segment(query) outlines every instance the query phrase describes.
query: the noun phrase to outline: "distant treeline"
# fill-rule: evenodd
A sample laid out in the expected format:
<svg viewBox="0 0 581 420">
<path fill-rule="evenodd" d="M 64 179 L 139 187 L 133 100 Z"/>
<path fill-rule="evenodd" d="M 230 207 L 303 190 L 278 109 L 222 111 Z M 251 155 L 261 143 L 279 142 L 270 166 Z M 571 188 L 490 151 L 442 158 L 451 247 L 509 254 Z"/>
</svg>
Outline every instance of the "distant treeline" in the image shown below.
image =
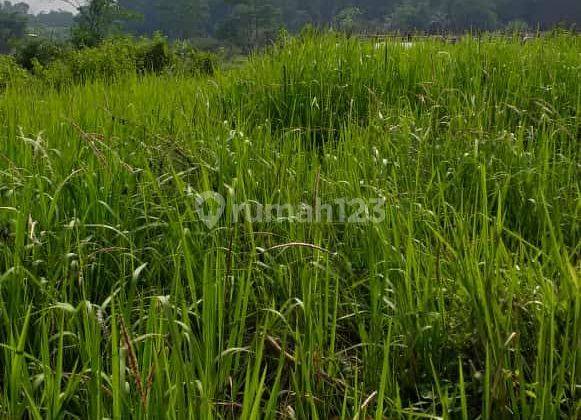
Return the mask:
<svg viewBox="0 0 581 420">
<path fill-rule="evenodd" d="M 490 30 L 509 27 L 533 30 L 540 27 L 545 29 L 560 23 L 570 26 L 581 21 L 581 1 L 577 0 L 172 0 L 119 0 L 118 5 L 135 18 L 122 23 L 124 28 L 138 34 L 150 34 L 159 30 L 173 38 L 209 37 L 245 46 L 264 43 L 282 27 L 294 33 L 309 24 L 317 26 L 332 26 L 340 30 L 352 32 L 385 32 L 389 31 L 458 32 L 473 29 Z"/>
<path fill-rule="evenodd" d="M 73 35 L 81 43 L 91 44 L 100 38 L 115 33 L 129 33 L 137 35 L 151 35 L 158 31 L 172 39 L 193 39 L 202 47 L 210 49 L 225 45 L 246 49 L 262 45 L 274 39 L 282 28 L 294 33 L 307 25 L 331 27 L 348 33 L 423 32 L 431 33 L 462 32 L 469 30 L 511 30 L 530 31 L 549 28 L 559 24 L 571 27 L 581 22 L 581 1 L 577 0 L 171 0 L 65 0 L 79 9 L 77 14 L 61 11 L 32 15 L 25 3 L 0 2 L 0 52 L 6 52 L 15 39 L 21 38 L 27 33 L 61 39 Z"/>
<path fill-rule="evenodd" d="M 172 0 L 119 0 L 120 7 L 138 14 L 138 19 L 126 23 L 125 27 L 139 33 L 150 33 L 159 30 L 173 37 L 212 36 L 217 38 L 244 41 L 253 41 L 280 27 L 295 31 L 307 24 L 330 26 L 353 31 L 462 31 L 468 29 L 497 29 L 512 24 L 536 28 L 540 25 L 545 28 L 561 22 L 571 24 L 581 21 L 581 3 L 577 0 L 336 0 Z"/>
</svg>

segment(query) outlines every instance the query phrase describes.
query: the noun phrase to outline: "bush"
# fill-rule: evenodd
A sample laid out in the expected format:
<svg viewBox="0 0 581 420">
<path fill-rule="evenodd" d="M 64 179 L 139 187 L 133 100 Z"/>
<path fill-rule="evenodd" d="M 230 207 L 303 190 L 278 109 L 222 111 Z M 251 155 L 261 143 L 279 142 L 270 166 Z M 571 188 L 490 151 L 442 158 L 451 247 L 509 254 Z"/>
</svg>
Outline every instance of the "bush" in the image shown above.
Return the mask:
<svg viewBox="0 0 581 420">
<path fill-rule="evenodd" d="M 180 42 L 175 44 L 173 48 L 174 64 L 174 71 L 178 73 L 186 75 L 208 74 L 213 74 L 216 64 L 216 56 L 212 53 L 204 52 L 195 48 L 188 42 Z"/>
<path fill-rule="evenodd" d="M 517 35 L 526 33 L 530 31 L 530 28 L 526 21 L 520 20 L 514 20 L 507 23 L 504 29 L 504 32 L 510 35 L 512 35 L 516 34 Z"/>
<path fill-rule="evenodd" d="M 95 80 L 114 81 L 127 74 L 170 73 L 176 75 L 193 76 L 201 74 L 213 74 L 217 61 L 216 54 L 200 51 L 187 42 L 182 42 L 171 46 L 163 35 L 157 34 L 152 38 L 117 37 L 108 39 L 95 48 L 71 49 L 49 40 L 37 39 L 30 41 L 20 47 L 14 58 L 6 56 L 0 57 L 0 89 L 4 89 L 10 81 L 16 78 L 20 79 L 28 77 L 30 72 L 39 79 L 54 87 L 59 87 L 73 83 L 83 83 Z"/>
<path fill-rule="evenodd" d="M 54 62 L 40 72 L 42 77 L 51 84 L 57 86 L 71 82 L 80 83 L 98 79 L 109 81 L 113 81 L 128 73 L 136 73 L 140 74 L 169 72 L 188 75 L 205 74 L 211 74 L 215 66 L 215 55 L 208 53 L 200 52 L 186 43 L 181 43 L 171 47 L 165 38 L 157 34 L 152 38 L 141 38 L 121 37 L 111 38 L 96 47 L 70 51 L 61 59 Z"/>
<path fill-rule="evenodd" d="M 9 56 L 0 55 L 0 92 L 6 89 L 9 85 L 14 83 L 18 81 L 26 80 L 28 74 L 23 68 L 19 66 L 13 58 Z"/>
<path fill-rule="evenodd" d="M 64 69 L 62 65 L 70 70 L 70 75 L 75 82 L 83 82 L 101 78 L 109 80 L 113 80 L 123 74 L 135 71 L 134 47 L 130 39 L 111 39 L 96 47 L 72 51 L 67 56 L 63 58 L 62 62 L 50 69 L 46 74 L 50 76 L 54 69 L 58 69 L 60 75 Z"/>
<path fill-rule="evenodd" d="M 60 58 L 65 54 L 66 48 L 61 44 L 48 39 L 34 38 L 23 42 L 17 49 L 15 55 L 17 63 L 22 67 L 30 71 L 34 70 L 38 66 L 44 67 Z"/>
<path fill-rule="evenodd" d="M 159 73 L 166 69 L 171 65 L 173 60 L 172 53 L 166 39 L 159 34 L 155 34 L 153 40 L 143 39 L 137 43 L 136 54 L 136 68 L 139 73 L 149 73 L 147 72 Z"/>
</svg>

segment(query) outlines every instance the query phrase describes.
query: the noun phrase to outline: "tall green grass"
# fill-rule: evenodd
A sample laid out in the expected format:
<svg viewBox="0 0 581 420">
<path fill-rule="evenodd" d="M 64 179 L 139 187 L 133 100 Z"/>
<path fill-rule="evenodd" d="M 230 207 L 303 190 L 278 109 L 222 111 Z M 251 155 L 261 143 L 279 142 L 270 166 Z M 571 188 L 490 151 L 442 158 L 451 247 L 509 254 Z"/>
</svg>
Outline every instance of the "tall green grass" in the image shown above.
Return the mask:
<svg viewBox="0 0 581 420">
<path fill-rule="evenodd" d="M 581 314 L 579 216 L 581 210 L 579 170 L 581 44 L 576 36 L 550 36 L 526 44 L 504 39 L 465 39 L 455 46 L 427 40 L 409 47 L 395 43 L 377 45 L 327 35 L 288 40 L 240 67 L 209 78 L 128 75 L 112 85 L 107 80 L 61 86 L 58 91 L 33 83 L 12 84 L 0 97 L 0 416 L 12 418 L 430 418 L 576 417 L 580 412 Z M 385 198 L 385 220 L 379 224 L 300 223 L 288 218 L 264 223 L 226 218 L 209 230 L 195 212 L 196 193 L 213 190 L 227 196 L 227 213 L 234 202 L 291 203 L 331 202 L 340 198 Z"/>
</svg>

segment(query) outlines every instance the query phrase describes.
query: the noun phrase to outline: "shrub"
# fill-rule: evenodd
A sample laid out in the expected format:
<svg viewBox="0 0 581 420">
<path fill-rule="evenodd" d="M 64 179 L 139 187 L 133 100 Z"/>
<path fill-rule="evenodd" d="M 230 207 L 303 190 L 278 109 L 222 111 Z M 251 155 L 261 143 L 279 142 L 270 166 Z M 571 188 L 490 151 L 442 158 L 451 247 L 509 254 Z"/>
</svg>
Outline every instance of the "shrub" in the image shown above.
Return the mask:
<svg viewBox="0 0 581 420">
<path fill-rule="evenodd" d="M 75 82 L 83 82 L 101 78 L 112 80 L 123 74 L 130 72 L 135 71 L 134 49 L 130 40 L 124 38 L 107 40 L 99 47 L 87 48 L 73 51 L 64 58 L 64 64 L 70 68 L 72 77 Z"/>
<path fill-rule="evenodd" d="M 66 48 L 61 44 L 48 39 L 38 38 L 33 38 L 24 42 L 17 48 L 15 56 L 16 58 L 16 62 L 22 67 L 30 71 L 39 66 L 44 67 L 65 55 Z"/>
<path fill-rule="evenodd" d="M 510 35 L 517 34 L 522 34 L 527 33 L 530 29 L 529 25 L 525 21 L 521 20 L 514 20 L 509 22 L 508 22 L 506 26 L 505 27 L 504 32 Z"/>
<path fill-rule="evenodd" d="M 216 64 L 216 56 L 212 53 L 201 51 L 195 48 L 188 42 L 180 42 L 175 44 L 173 48 L 174 62 L 174 71 L 178 73 L 186 75 L 207 74 L 213 74 Z"/>
<path fill-rule="evenodd" d="M 58 86 L 72 82 L 81 83 L 98 79 L 109 81 L 113 81 L 126 74 L 135 73 L 141 74 L 170 72 L 184 75 L 211 74 L 214 69 L 216 60 L 214 55 L 210 53 L 200 52 L 187 43 L 181 43 L 171 47 L 165 38 L 157 33 L 152 39 L 146 38 L 117 37 L 108 39 L 96 47 L 68 51 L 60 60 L 52 62 L 51 65 L 36 72 L 51 85 Z"/>
<path fill-rule="evenodd" d="M 17 64 L 13 58 L 9 56 L 0 55 L 0 93 L 7 87 L 11 84 L 20 81 L 25 80 L 28 76 L 27 72 Z"/>
<path fill-rule="evenodd" d="M 139 73 L 146 73 L 151 72 L 156 73 L 160 73 L 171 65 L 173 60 L 172 53 L 166 39 L 157 32 L 151 40 L 146 39 L 142 39 L 137 43 L 136 50 L 136 68 Z"/>
</svg>

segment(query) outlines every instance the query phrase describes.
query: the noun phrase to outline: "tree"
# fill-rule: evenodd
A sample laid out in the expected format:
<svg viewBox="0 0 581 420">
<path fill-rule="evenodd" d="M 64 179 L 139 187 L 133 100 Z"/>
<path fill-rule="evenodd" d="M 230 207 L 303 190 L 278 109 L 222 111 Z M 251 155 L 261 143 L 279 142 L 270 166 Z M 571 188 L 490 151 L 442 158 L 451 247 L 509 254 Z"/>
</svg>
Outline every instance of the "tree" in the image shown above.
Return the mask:
<svg viewBox="0 0 581 420">
<path fill-rule="evenodd" d="M 22 38 L 26 35 L 27 19 L 27 14 L 29 9 L 28 5 L 24 3 L 12 4 L 8 1 L 3 2 L 5 3 L 0 3 L 0 53 L 8 53 L 11 48 L 11 44 L 15 41 Z"/>
<path fill-rule="evenodd" d="M 218 38 L 248 49 L 266 44 L 273 39 L 279 28 L 283 26 L 292 32 L 299 32 L 304 25 L 325 26 L 331 25 L 345 32 L 394 30 L 439 32 L 449 30 L 460 32 L 469 29 L 494 29 L 512 22 L 525 22 L 531 27 L 541 26 L 547 27 L 562 20 L 571 23 L 580 22 L 581 1 L 576 0 L 473 0 L 62 0 L 70 3 L 87 2 L 86 6 L 77 6 L 79 13 L 77 19 L 76 40 L 79 45 L 93 45 L 117 29 L 141 35 L 151 35 L 159 30 L 171 39 Z M 140 19 L 127 19 L 128 10 Z"/>
<path fill-rule="evenodd" d="M 129 21 L 123 22 L 123 27 L 131 32 L 150 35 L 159 30 L 172 39 L 185 39 L 193 37 L 206 35 L 213 29 L 210 21 L 211 7 L 207 0 L 119 0 L 118 4 L 122 9 L 133 12 L 134 17 Z M 215 4 L 211 6 L 219 6 Z"/>
<path fill-rule="evenodd" d="M 361 17 L 363 13 L 358 7 L 348 7 L 343 9 L 334 17 L 334 21 L 338 28 L 342 31 L 350 34 L 356 31 L 360 27 L 361 23 Z"/>
<path fill-rule="evenodd" d="M 388 19 L 389 24 L 392 29 L 406 31 L 425 30 L 428 24 L 429 20 L 428 6 L 424 3 L 407 1 L 399 5 L 398 5 Z"/>
<path fill-rule="evenodd" d="M 54 39 L 64 40 L 69 38 L 71 34 L 71 29 L 75 23 L 75 15 L 69 11 L 59 10 L 58 11 L 52 10 L 53 11 L 40 13 L 37 15 L 29 15 L 29 31 L 42 37 Z"/>
<path fill-rule="evenodd" d="M 449 13 L 453 29 L 459 30 L 464 29 L 476 29 L 489 30 L 493 29 L 497 26 L 498 18 L 494 2 L 483 0 L 455 0 L 451 2 Z"/>
<path fill-rule="evenodd" d="M 75 20 L 76 25 L 73 29 L 73 41 L 77 46 L 88 47 L 97 45 L 103 41 L 107 36 L 111 34 L 116 25 L 118 20 L 124 15 L 116 0 L 90 0 L 87 5 L 77 6 L 78 14 Z"/>
<path fill-rule="evenodd" d="M 218 34 L 222 39 L 226 39 L 232 41 L 238 45 L 247 49 L 263 45 L 273 40 L 280 24 L 280 19 L 281 11 L 272 0 L 238 0 L 235 3 L 230 14 L 220 26 Z"/>
</svg>

